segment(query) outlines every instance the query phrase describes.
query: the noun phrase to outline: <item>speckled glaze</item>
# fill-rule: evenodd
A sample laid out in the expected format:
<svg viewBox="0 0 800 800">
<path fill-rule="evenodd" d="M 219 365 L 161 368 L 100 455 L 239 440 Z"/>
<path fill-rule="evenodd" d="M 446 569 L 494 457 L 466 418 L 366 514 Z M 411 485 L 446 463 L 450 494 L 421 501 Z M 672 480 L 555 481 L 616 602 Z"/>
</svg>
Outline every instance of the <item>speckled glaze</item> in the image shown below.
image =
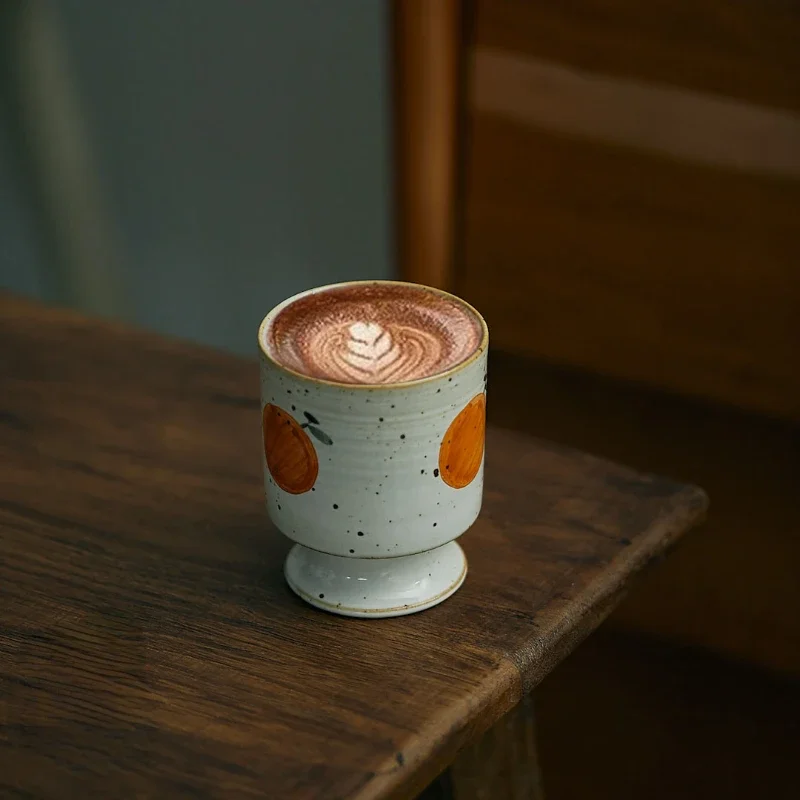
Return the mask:
<svg viewBox="0 0 800 800">
<path fill-rule="evenodd" d="M 477 519 L 482 500 L 488 333 L 484 322 L 472 308 L 485 332 L 478 348 L 468 359 L 443 373 L 404 383 L 373 385 L 337 383 L 301 375 L 273 360 L 266 345 L 271 320 L 295 299 L 330 288 L 322 287 L 286 300 L 267 315 L 259 331 L 266 504 L 270 520 L 296 544 L 286 563 L 288 585 L 303 599 L 325 610 L 350 616 L 389 617 L 425 609 L 447 598 L 462 584 L 467 570 L 462 550 L 454 541 Z M 386 285 L 393 282 L 357 282 Z"/>
</svg>

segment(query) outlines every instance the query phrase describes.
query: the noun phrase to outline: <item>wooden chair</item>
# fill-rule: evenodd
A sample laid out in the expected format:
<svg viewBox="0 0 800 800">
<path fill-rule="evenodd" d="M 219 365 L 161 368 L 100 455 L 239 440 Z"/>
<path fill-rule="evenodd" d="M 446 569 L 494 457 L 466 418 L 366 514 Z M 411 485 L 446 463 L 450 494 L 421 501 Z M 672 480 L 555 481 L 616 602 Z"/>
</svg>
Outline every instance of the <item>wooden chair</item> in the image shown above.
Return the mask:
<svg viewBox="0 0 800 800">
<path fill-rule="evenodd" d="M 494 347 L 490 415 L 497 421 L 704 485 L 716 502 L 710 524 L 617 611 L 615 622 L 795 674 L 800 672 L 798 617 L 785 609 L 800 607 L 800 562 L 797 425 L 800 415 L 800 228 L 800 16 L 787 4 L 660 3 L 644 5 L 627 0 L 581 0 L 575 3 L 532 3 L 521 0 L 399 0 L 394 5 L 398 235 L 402 276 L 452 290 L 478 305 L 489 321 Z"/>
</svg>

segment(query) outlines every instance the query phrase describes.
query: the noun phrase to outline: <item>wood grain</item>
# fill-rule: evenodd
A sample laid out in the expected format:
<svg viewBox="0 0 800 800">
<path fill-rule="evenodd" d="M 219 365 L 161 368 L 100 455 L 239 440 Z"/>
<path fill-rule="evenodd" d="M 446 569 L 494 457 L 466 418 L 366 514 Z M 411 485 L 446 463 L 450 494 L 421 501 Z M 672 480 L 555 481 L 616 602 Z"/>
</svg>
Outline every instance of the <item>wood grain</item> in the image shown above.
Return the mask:
<svg viewBox="0 0 800 800">
<path fill-rule="evenodd" d="M 659 2 L 643 4 L 627 0 L 579 0 L 569 3 L 530 3 L 519 0 L 479 0 L 469 45 L 473 66 L 464 161 L 463 236 L 453 287 L 485 312 L 495 346 L 560 364 L 800 421 L 800 372 L 795 368 L 800 335 L 800 238 L 797 225 L 800 202 L 800 15 L 792 3 Z"/>
<path fill-rule="evenodd" d="M 470 561 L 470 578 L 453 600 L 416 617 L 379 622 L 345 620 L 313 611 L 291 595 L 280 571 L 289 544 L 268 524 L 263 508 L 257 365 L 251 362 L 0 297 L 0 419 L 0 687 L 0 792 L 41 797 L 94 796 L 244 797 L 270 795 L 283 798 L 411 797 L 453 760 L 457 752 L 508 711 L 611 611 L 633 575 L 659 558 L 704 512 L 707 500 L 701 491 L 496 428 L 487 431 L 487 487 L 483 514 L 463 541 Z"/>
</svg>

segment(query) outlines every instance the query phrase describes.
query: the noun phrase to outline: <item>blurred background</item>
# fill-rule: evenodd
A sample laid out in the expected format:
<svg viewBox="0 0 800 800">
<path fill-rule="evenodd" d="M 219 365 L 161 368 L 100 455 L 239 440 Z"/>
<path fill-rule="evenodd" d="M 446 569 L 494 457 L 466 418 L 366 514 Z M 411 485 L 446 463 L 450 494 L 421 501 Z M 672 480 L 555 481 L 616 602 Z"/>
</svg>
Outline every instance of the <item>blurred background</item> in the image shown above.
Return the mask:
<svg viewBox="0 0 800 800">
<path fill-rule="evenodd" d="M 290 294 L 316 285 L 357 277 L 389 277 L 394 267 L 390 244 L 391 180 L 386 6 L 379 2 L 220 2 L 216 0 L 153 0 L 112 4 L 103 0 L 4 0 L 0 14 L 3 38 L 0 113 L 0 282 L 7 288 L 252 355 L 257 325 L 268 309 Z"/>
<path fill-rule="evenodd" d="M 473 302 L 487 317 L 493 337 L 490 415 L 494 422 L 704 486 L 712 499 L 709 521 L 639 583 L 609 621 L 535 692 L 545 788 L 551 798 L 793 797 L 800 730 L 800 8 L 790 0 L 697 0 L 531 2 L 527 0 L 314 0 L 223 3 L 219 0 L 6 0 L 0 7 L 0 285 L 8 290 L 252 356 L 256 325 L 269 308 L 288 295 L 314 285 L 353 278 L 397 276 L 451 289 Z"/>
</svg>

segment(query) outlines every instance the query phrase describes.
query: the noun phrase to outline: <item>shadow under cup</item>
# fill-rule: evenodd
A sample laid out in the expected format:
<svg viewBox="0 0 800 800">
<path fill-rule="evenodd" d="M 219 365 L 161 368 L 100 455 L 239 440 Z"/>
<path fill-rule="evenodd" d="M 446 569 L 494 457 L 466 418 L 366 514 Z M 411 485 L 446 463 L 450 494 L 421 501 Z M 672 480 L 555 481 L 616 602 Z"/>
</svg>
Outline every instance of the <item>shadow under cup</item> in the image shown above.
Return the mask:
<svg viewBox="0 0 800 800">
<path fill-rule="evenodd" d="M 285 575 L 292 590 L 312 605 L 341 615 L 367 617 L 397 616 L 429 608 L 455 593 L 466 576 L 466 559 L 456 540 L 477 519 L 482 503 L 488 334 L 480 314 L 455 297 L 426 287 L 415 287 L 463 304 L 482 329 L 480 344 L 461 362 L 438 374 L 400 383 L 362 384 L 338 382 L 305 375 L 280 363 L 271 353 L 268 338 L 272 322 L 283 309 L 311 294 L 335 290 L 340 285 L 312 290 L 285 301 L 265 317 L 259 332 L 262 419 L 266 504 L 270 518 L 280 531 L 296 543 L 286 560 Z M 357 282 L 348 286 L 411 286 L 389 282 Z"/>
</svg>

